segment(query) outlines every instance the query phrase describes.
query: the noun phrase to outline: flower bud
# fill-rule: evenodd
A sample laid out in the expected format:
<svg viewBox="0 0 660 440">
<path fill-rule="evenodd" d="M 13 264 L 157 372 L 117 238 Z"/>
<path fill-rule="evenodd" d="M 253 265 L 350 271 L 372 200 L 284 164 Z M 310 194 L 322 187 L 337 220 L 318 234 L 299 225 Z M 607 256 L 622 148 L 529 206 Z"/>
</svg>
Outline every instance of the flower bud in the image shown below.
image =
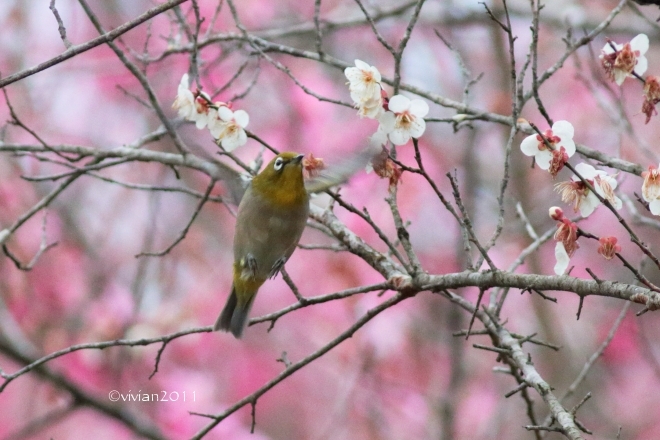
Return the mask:
<svg viewBox="0 0 660 440">
<path fill-rule="evenodd" d="M 563 211 L 560 207 L 554 206 L 549 209 L 549 216 L 554 220 L 561 221 L 563 217 Z"/>
</svg>

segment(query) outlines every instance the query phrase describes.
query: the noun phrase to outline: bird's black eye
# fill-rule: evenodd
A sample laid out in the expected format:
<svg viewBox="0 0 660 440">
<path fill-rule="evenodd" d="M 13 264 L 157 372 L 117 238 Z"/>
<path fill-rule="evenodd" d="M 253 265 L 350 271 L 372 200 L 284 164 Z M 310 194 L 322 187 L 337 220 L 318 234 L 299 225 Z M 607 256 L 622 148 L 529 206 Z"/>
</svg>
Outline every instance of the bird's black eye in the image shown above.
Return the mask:
<svg viewBox="0 0 660 440">
<path fill-rule="evenodd" d="M 284 161 L 283 159 L 278 157 L 275 161 L 273 166 L 276 171 L 282 170 L 281 169 L 284 163 Z"/>
</svg>

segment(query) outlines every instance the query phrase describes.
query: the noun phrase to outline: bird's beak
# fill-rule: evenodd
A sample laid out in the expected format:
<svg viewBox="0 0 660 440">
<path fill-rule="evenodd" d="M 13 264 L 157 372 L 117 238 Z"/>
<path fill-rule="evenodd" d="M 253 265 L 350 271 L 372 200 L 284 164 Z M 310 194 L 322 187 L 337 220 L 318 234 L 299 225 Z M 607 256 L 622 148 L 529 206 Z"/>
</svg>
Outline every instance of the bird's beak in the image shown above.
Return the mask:
<svg viewBox="0 0 660 440">
<path fill-rule="evenodd" d="M 304 154 L 300 154 L 293 158 L 292 162 L 297 163 L 301 163 L 303 158 L 304 158 Z"/>
</svg>

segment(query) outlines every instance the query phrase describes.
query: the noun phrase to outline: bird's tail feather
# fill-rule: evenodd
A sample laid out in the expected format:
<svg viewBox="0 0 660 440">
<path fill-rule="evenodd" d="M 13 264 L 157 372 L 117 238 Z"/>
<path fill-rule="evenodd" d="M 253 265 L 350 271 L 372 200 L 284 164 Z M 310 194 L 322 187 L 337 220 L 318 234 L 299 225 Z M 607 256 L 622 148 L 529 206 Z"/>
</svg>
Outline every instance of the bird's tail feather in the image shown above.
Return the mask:
<svg viewBox="0 0 660 440">
<path fill-rule="evenodd" d="M 230 332 L 234 335 L 237 339 L 241 337 L 247 325 L 249 313 L 256 295 L 252 295 L 246 303 L 239 302 L 238 299 L 235 288 L 233 287 L 226 304 L 216 322 L 213 328 L 214 331 L 220 330 Z"/>
</svg>

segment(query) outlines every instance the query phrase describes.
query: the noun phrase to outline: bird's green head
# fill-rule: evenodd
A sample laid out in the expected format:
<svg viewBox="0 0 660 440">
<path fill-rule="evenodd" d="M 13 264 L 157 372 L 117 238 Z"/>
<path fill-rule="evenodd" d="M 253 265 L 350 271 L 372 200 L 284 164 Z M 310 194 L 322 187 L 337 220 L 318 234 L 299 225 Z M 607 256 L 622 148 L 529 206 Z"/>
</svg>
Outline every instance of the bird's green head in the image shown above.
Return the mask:
<svg viewBox="0 0 660 440">
<path fill-rule="evenodd" d="M 307 193 L 305 189 L 303 177 L 303 167 L 302 160 L 304 155 L 293 152 L 285 152 L 279 154 L 269 162 L 267 166 L 253 179 L 252 184 L 254 191 L 276 204 L 284 206 L 301 203 L 307 203 Z"/>
</svg>

